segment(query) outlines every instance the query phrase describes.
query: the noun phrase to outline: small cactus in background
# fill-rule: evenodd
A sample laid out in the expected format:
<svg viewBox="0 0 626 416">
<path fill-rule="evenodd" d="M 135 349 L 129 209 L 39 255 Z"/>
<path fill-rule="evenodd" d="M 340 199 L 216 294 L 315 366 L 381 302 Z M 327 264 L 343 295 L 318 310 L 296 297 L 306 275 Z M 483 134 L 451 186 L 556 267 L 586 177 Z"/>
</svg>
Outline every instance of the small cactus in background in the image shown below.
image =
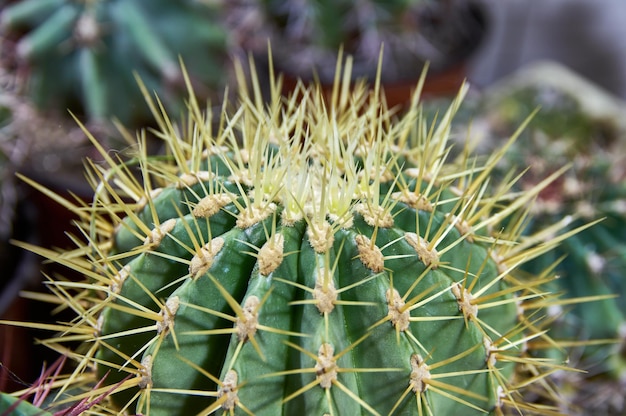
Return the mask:
<svg viewBox="0 0 626 416">
<path fill-rule="evenodd" d="M 545 309 L 560 302 L 545 286 L 553 280 L 549 269 L 530 279 L 518 272 L 523 264 L 549 250 L 566 236 L 539 245 L 519 241 L 529 204 L 561 171 L 524 193 L 512 192 L 515 178 L 492 184 L 489 176 L 514 139 L 482 162 L 466 153 L 452 160 L 448 143 L 451 119 L 463 98 L 465 88 L 436 126 L 423 124 L 416 96 L 408 113 L 398 119 L 378 100 L 378 84 L 372 93 L 363 85 L 348 89 L 348 69 L 345 84 L 338 81 L 333 94 L 327 101 L 316 86 L 299 88 L 293 96 L 281 97 L 279 83 L 271 82 L 272 98 L 268 105 L 261 100 L 258 80 L 253 77 L 251 93 L 242 81 L 240 105 L 216 126 L 191 95 L 188 119 L 177 127 L 153 101 L 148 100 L 169 151 L 165 156 L 147 156 L 141 134 L 135 160 L 119 162 L 102 150 L 109 167 L 92 164 L 89 172 L 95 191 L 93 202 L 85 205 L 50 195 L 82 218 L 75 251 L 60 253 L 23 244 L 27 248 L 85 275 L 81 283 L 51 276 L 47 282 L 61 309 L 72 308 L 77 318 L 54 325 L 22 324 L 59 332 L 43 342 L 76 362 L 63 388 L 84 388 L 74 399 L 97 398 L 117 384 L 113 395 L 93 408 L 154 415 L 191 414 L 352 414 L 445 415 L 503 414 L 509 410 L 526 414 L 557 414 L 553 407 L 523 402 L 524 389 L 545 387 L 547 375 L 565 365 L 533 356 L 534 345 L 553 344 L 544 325 Z M 567 222 L 565 218 L 547 231 L 553 232 Z M 544 395 L 559 400 L 548 387 Z M 104 385 L 93 387 L 103 377 Z"/>
<path fill-rule="evenodd" d="M 116 0 L 22 0 L 4 8 L 0 15 L 0 30 L 24 33 L 16 47 L 17 57 L 29 66 L 28 91 L 38 105 L 44 108 L 68 108 L 75 112 L 84 112 L 92 120 L 107 121 L 114 116 L 127 123 L 141 121 L 147 113 L 143 107 L 135 105 L 143 99 L 133 76 L 134 70 L 152 90 L 156 90 L 168 108 L 173 109 L 181 105 L 184 92 L 178 57 L 183 56 L 192 77 L 205 87 L 214 87 L 223 81 L 226 35 L 219 23 L 216 9 L 191 0 L 172 1 L 166 0 L 136 1 Z"/>
<path fill-rule="evenodd" d="M 409 28 L 414 32 L 416 23 L 415 19 L 417 9 L 433 1 L 421 0 L 364 1 L 344 0 L 337 2 L 315 0 L 302 2 L 294 1 L 281 2 L 274 0 L 261 0 L 261 4 L 266 16 L 272 20 L 274 24 L 283 29 L 287 37 L 299 41 L 306 40 L 309 44 L 318 45 L 329 50 L 336 50 L 343 45 L 349 50 L 358 49 L 364 45 L 357 44 L 353 47 L 345 42 L 364 42 L 379 39 L 386 35 L 379 32 L 386 32 L 394 29 L 400 33 Z M 374 52 L 371 58 L 376 61 L 378 53 Z M 374 51 L 379 47 L 375 46 Z"/>
<path fill-rule="evenodd" d="M 333 65 L 337 49 L 342 48 L 355 59 L 354 75 L 374 80 L 380 48 L 383 44 L 385 57 L 383 76 L 385 81 L 394 82 L 415 81 L 425 63 L 429 62 L 432 71 L 445 69 L 462 61 L 472 52 L 481 39 L 484 30 L 481 13 L 476 4 L 465 0 L 440 1 L 436 0 L 342 0 L 338 1 L 326 0 L 259 0 L 256 12 L 266 24 L 262 27 L 267 30 L 280 65 L 286 70 L 308 77 L 318 75 L 323 82 L 332 83 Z"/>
<path fill-rule="evenodd" d="M 533 206 L 527 232 L 531 234 L 561 218 L 571 216 L 572 220 L 566 229 L 573 229 L 591 220 L 602 219 L 599 223 L 572 236 L 553 250 L 524 265 L 522 269 L 535 273 L 558 261 L 555 273 L 560 277 L 553 282 L 553 290 L 563 292 L 565 298 L 596 297 L 594 302 L 581 302 L 552 309 L 552 334 L 573 347 L 570 358 L 589 373 L 554 374 L 562 391 L 568 391 L 582 414 L 622 415 L 625 410 L 623 398 L 626 391 L 626 220 L 626 104 L 563 67 L 552 63 L 539 63 L 523 69 L 498 85 L 486 91 L 474 105 L 473 124 L 493 138 L 506 136 L 523 120 L 532 115 L 529 127 L 511 148 L 496 171 L 507 172 L 512 166 L 531 167 L 529 174 L 524 176 L 518 185 L 520 190 L 534 186 L 544 177 L 566 165 L 572 166 L 567 173 L 540 193 Z M 486 154 L 498 145 L 484 146 L 488 141 L 483 139 L 481 152 Z M 563 353 L 553 349 L 550 354 Z"/>
<path fill-rule="evenodd" d="M 573 332 L 571 336 L 596 339 L 617 338 L 626 327 L 626 309 L 624 273 L 626 269 L 626 175 L 623 166 L 626 161 L 626 154 L 620 147 L 626 149 L 619 141 L 610 144 L 591 141 L 585 143 L 574 142 L 575 138 L 563 136 L 557 138 L 544 135 L 539 124 L 532 128 L 539 130 L 516 145 L 511 161 L 526 165 L 531 164 L 536 167 L 536 171 L 546 174 L 560 166 L 571 164 L 573 168 L 558 181 L 541 193 L 535 205 L 530 230 L 539 229 L 557 218 L 572 214 L 573 221 L 568 227 L 574 228 L 593 219 L 603 218 L 600 223 L 568 239 L 557 249 L 527 265 L 535 271 L 565 255 L 556 270 L 561 278 L 555 282 L 570 297 L 616 294 L 613 298 L 591 303 L 581 303 L 571 307 L 574 313 L 567 313 L 563 317 Z M 535 181 L 530 175 L 523 183 L 528 187 Z"/>
<path fill-rule="evenodd" d="M 580 332 L 580 336 L 592 338 L 613 338 L 618 336 L 620 327 L 626 321 L 626 300 L 620 294 L 626 293 L 624 274 L 626 266 L 626 150 L 624 117 L 626 106 L 563 68 L 544 64 L 529 69 L 504 86 L 487 101 L 487 113 L 494 124 L 503 132 L 527 117 L 539 107 L 524 137 L 518 140 L 506 157 L 507 166 L 532 166 L 534 171 L 519 183 L 524 187 L 531 187 L 543 175 L 547 175 L 565 165 L 572 165 L 568 173 L 540 194 L 534 206 L 530 229 L 540 229 L 556 219 L 568 215 L 573 215 L 572 228 L 593 219 L 604 218 L 600 223 L 570 238 L 555 250 L 534 262 L 537 270 L 566 254 L 557 269 L 561 277 L 556 282 L 570 297 L 617 294 L 615 298 L 597 302 L 577 304 L 565 318 L 574 318 L 571 327 Z"/>
</svg>

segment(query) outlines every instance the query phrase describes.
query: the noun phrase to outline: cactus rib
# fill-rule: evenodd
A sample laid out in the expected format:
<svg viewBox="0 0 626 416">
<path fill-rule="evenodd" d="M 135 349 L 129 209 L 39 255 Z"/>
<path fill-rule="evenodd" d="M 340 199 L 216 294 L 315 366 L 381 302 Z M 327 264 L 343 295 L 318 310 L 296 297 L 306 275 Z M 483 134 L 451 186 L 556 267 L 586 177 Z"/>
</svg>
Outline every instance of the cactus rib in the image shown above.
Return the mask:
<svg viewBox="0 0 626 416">
<path fill-rule="evenodd" d="M 110 170 L 93 169 L 94 202 L 86 208 L 61 201 L 84 218 L 74 255 L 61 255 L 31 247 L 36 252 L 86 274 L 85 282 L 49 281 L 50 288 L 79 315 L 72 323 L 54 325 L 64 333 L 44 342 L 57 349 L 66 341 L 85 340 L 83 348 L 69 355 L 78 363 L 70 384 L 76 384 L 93 374 L 118 387 L 103 408 L 154 415 L 189 414 L 394 414 L 398 415 L 503 414 L 509 410 L 532 414 L 559 414 L 556 407 L 526 403 L 522 397 L 529 386 L 541 389 L 548 374 L 567 366 L 532 355 L 536 340 L 556 344 L 548 335 L 545 309 L 560 302 L 547 288 L 553 277 L 549 268 L 533 279 L 520 272 L 520 267 L 566 238 L 560 235 L 542 246 L 521 238 L 531 202 L 556 174 L 525 193 L 512 192 L 517 177 L 492 184 L 490 174 L 512 141 L 483 163 L 464 152 L 454 160 L 449 154 L 450 121 L 465 94 L 464 88 L 436 127 L 424 125 L 417 103 L 403 117 L 396 117 L 363 83 L 350 90 L 337 83 L 337 94 L 328 100 L 314 87 L 299 86 L 295 94 L 281 98 L 278 83 L 272 80 L 273 100 L 267 105 L 242 85 L 240 107 L 214 131 L 192 95 L 185 131 L 177 128 L 164 112 L 153 112 L 170 153 L 156 159 L 139 150 L 141 185 L 127 166 L 103 153 Z M 546 387 L 545 396 L 557 401 L 556 393 Z M 98 395 L 108 386 L 85 394 Z"/>
</svg>

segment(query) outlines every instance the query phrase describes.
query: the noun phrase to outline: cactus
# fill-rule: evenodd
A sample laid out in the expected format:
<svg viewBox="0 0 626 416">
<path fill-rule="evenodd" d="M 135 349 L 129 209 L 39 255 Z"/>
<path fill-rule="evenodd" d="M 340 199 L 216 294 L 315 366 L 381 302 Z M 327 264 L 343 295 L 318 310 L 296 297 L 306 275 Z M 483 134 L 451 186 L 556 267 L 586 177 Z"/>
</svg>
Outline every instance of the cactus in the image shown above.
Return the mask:
<svg viewBox="0 0 626 416">
<path fill-rule="evenodd" d="M 378 83 L 372 92 L 362 83 L 349 90 L 349 67 L 331 97 L 324 97 L 317 86 L 301 86 L 291 97 L 280 97 L 280 83 L 271 81 L 272 98 L 266 105 L 260 97 L 259 81 L 253 77 L 252 92 L 242 80 L 239 105 L 216 125 L 191 94 L 187 119 L 178 127 L 144 90 L 168 150 L 167 156 L 147 156 L 141 134 L 136 157 L 123 163 L 102 150 L 108 167 L 92 164 L 89 173 L 96 193 L 90 204 L 66 200 L 23 178 L 77 214 L 81 220 L 75 250 L 61 253 L 24 244 L 20 245 L 85 275 L 80 283 L 50 276 L 47 282 L 60 308 L 72 308 L 77 318 L 56 324 L 16 323 L 60 332 L 43 342 L 76 362 L 63 388 L 85 388 L 75 399 L 96 398 L 117 385 L 112 395 L 93 409 L 156 415 L 189 414 L 394 414 L 398 415 L 503 414 L 512 411 L 527 414 L 558 414 L 554 407 L 523 402 L 523 392 L 531 387 L 558 401 L 555 392 L 546 387 L 545 375 L 567 366 L 532 356 L 534 347 L 553 343 L 544 325 L 545 308 L 559 303 L 558 296 L 544 288 L 552 280 L 550 268 L 531 278 L 517 272 L 521 265 L 545 252 L 568 235 L 557 236 L 548 244 L 519 243 L 528 203 L 561 172 L 524 193 L 511 192 L 517 176 L 492 185 L 489 175 L 515 138 L 482 162 L 466 153 L 451 160 L 448 144 L 450 122 L 467 89 L 463 89 L 436 127 L 423 124 L 416 95 L 409 113 L 398 118 L 379 101 Z M 566 218 L 547 230 L 552 233 L 567 222 Z"/>
<path fill-rule="evenodd" d="M 52 414 L 47 412 L 43 412 L 40 408 L 26 401 L 22 401 L 6 393 L 0 393 L 0 411 L 1 411 L 0 415 L 5 416 L 13 415 L 34 416 L 52 416 Z"/>
<path fill-rule="evenodd" d="M 354 74 L 359 77 L 365 76 L 374 79 L 381 45 L 385 45 L 384 80 L 391 82 L 415 82 L 424 63 L 429 62 L 432 70 L 447 69 L 463 60 L 474 50 L 483 32 L 481 13 L 477 5 L 466 1 L 400 0 L 383 1 L 377 0 L 343 0 L 339 1 L 319 0 L 290 0 L 286 1 L 265 0 L 258 2 L 256 13 L 261 17 L 281 64 L 286 70 L 308 77 L 316 75 L 323 81 L 332 84 L 333 66 L 326 64 L 335 60 L 337 50 L 341 47 L 355 59 Z"/>
<path fill-rule="evenodd" d="M 395 25 L 397 29 L 402 29 L 403 20 L 408 24 L 408 18 L 419 6 L 429 2 L 429 0 L 399 0 L 383 2 L 377 1 L 368 1 L 360 2 L 349 0 L 345 0 L 338 2 L 320 1 L 316 0 L 303 2 L 280 2 L 273 0 L 263 0 L 262 5 L 265 15 L 277 25 L 283 28 L 287 34 L 297 39 L 306 37 L 307 41 L 335 51 L 347 40 L 369 34 L 375 35 L 376 30 L 388 29 Z M 372 56 L 376 60 L 377 53 Z"/>
<path fill-rule="evenodd" d="M 626 265 L 626 178 L 620 169 L 625 153 L 618 153 L 619 143 L 611 144 L 607 149 L 594 145 L 581 149 L 574 150 L 566 136 L 553 141 L 548 147 L 541 144 L 542 139 L 525 141 L 524 151 L 517 153 L 522 157 L 529 157 L 544 160 L 543 171 L 549 171 L 559 165 L 559 160 L 566 160 L 573 164 L 571 171 L 539 197 L 530 227 L 530 231 L 541 228 L 555 219 L 571 213 L 575 218 L 568 227 L 574 228 L 592 219 L 603 218 L 600 223 L 568 239 L 557 249 L 541 257 L 526 267 L 530 270 L 535 271 L 563 256 L 557 271 L 561 278 L 556 281 L 559 290 L 563 290 L 569 297 L 592 296 L 611 296 L 598 302 L 575 304 L 569 313 L 564 315 L 562 323 L 568 326 L 569 337 L 597 339 L 623 338 L 626 320 L 626 302 L 623 298 L 626 288 L 624 281 L 624 272 Z M 624 372 L 626 368 L 610 362 L 606 368 L 610 371 Z M 575 154 L 560 153 L 566 147 Z M 597 357 L 591 360 L 603 360 L 606 355 L 602 354 L 603 358 Z M 557 149 L 544 154 L 546 148 Z"/>
<path fill-rule="evenodd" d="M 191 75 L 206 86 L 214 88 L 223 80 L 223 61 L 226 45 L 226 34 L 218 23 L 215 8 L 188 0 L 173 2 L 166 0 L 141 1 L 109 0 L 82 1 L 68 0 L 23 0 L 4 8 L 0 16 L 0 30 L 26 33 L 17 44 L 18 58 L 27 63 L 30 69 L 28 92 L 40 107 L 48 109 L 68 108 L 75 112 L 85 112 L 90 119 L 103 122 L 117 116 L 124 123 L 143 121 L 149 115 L 142 106 L 135 105 L 143 100 L 133 77 L 133 70 L 154 90 L 159 91 L 160 96 L 172 111 L 181 105 L 185 90 L 178 62 L 178 55 L 185 59 Z"/>
<path fill-rule="evenodd" d="M 623 337 L 626 318 L 626 302 L 622 294 L 626 293 L 623 276 L 626 268 L 626 173 L 623 168 L 626 156 L 626 150 L 622 136 L 626 130 L 622 121 L 626 106 L 588 82 L 555 64 L 541 64 L 527 69 L 516 76 L 487 100 L 486 107 L 491 119 L 501 126 L 508 128 L 528 116 L 535 107 L 542 107 L 531 122 L 528 134 L 516 143 L 506 159 L 508 165 L 534 166 L 534 173 L 521 181 L 521 187 L 531 186 L 542 175 L 546 175 L 564 165 L 571 164 L 572 169 L 548 189 L 540 194 L 533 210 L 533 219 L 529 226 L 530 230 L 543 228 L 557 218 L 573 214 L 574 220 L 568 227 L 573 228 L 591 219 L 604 218 L 600 223 L 570 238 L 555 250 L 528 264 L 526 268 L 535 271 L 565 255 L 557 270 L 562 277 L 554 282 L 571 297 L 617 294 L 613 298 L 591 303 L 581 303 L 574 306 L 561 323 L 569 328 L 570 336 L 598 339 Z M 624 372 L 624 364 L 617 366 L 611 361 L 606 367 L 609 371 Z M 592 361 L 605 358 L 597 356 Z"/>
<path fill-rule="evenodd" d="M 463 131 L 470 122 L 483 138 L 477 145 L 481 154 L 488 154 L 527 117 L 533 116 L 528 127 L 494 171 L 494 176 L 505 175 L 513 166 L 532 167 L 515 188 L 521 190 L 531 187 L 547 175 L 565 165 L 572 165 L 567 173 L 539 194 L 534 204 L 526 233 L 531 234 L 566 216 L 573 218 L 567 229 L 573 229 L 590 220 L 601 219 L 597 224 L 570 237 L 554 249 L 521 267 L 528 272 L 535 273 L 556 262 L 555 273 L 560 277 L 552 282 L 552 290 L 562 292 L 565 298 L 596 298 L 594 302 L 576 302 L 551 309 L 552 320 L 551 334 L 572 348 L 567 351 L 577 367 L 584 369 L 585 373 L 556 373 L 553 378 L 559 389 L 571 396 L 576 408 L 572 415 L 594 414 L 619 415 L 626 413 L 624 402 L 626 367 L 626 309 L 624 272 L 626 264 L 626 175 L 624 168 L 626 157 L 624 116 L 626 105 L 597 86 L 555 63 L 536 63 L 524 68 L 473 99 L 474 103 L 465 102 L 464 110 L 472 109 L 465 117 L 456 116 L 453 130 Z M 550 356 L 564 355 L 565 350 L 554 349 L 547 351 Z"/>
</svg>

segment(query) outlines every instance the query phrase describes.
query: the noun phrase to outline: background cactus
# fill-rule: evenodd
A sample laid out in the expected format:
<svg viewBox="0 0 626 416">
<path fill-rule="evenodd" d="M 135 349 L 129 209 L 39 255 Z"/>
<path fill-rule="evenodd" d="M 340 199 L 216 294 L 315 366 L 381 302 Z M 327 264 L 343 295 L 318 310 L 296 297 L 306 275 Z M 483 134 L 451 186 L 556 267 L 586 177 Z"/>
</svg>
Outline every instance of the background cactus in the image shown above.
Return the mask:
<svg viewBox="0 0 626 416">
<path fill-rule="evenodd" d="M 592 345 L 579 348 L 575 355 L 589 375 L 585 377 L 557 377 L 562 389 L 569 390 L 582 414 L 623 414 L 626 373 L 626 169 L 626 129 L 623 122 L 626 105 L 600 92 L 593 86 L 561 68 L 544 65 L 536 67 L 527 77 L 527 83 L 510 88 L 508 96 L 500 95 L 499 121 L 511 124 L 527 115 L 530 107 L 542 106 L 528 133 L 508 156 L 509 161 L 520 166 L 532 164 L 538 174 L 545 174 L 568 163 L 573 167 L 563 178 L 541 194 L 536 204 L 529 232 L 565 215 L 572 214 L 576 217 L 569 227 L 575 227 L 593 218 L 604 218 L 601 222 L 569 239 L 555 250 L 528 264 L 526 268 L 533 272 L 562 257 L 556 272 L 562 277 L 555 281 L 555 290 L 561 290 L 569 297 L 615 295 L 608 299 L 564 307 L 553 329 L 561 338 L 592 340 Z M 537 179 L 530 176 L 523 181 L 524 186 L 529 186 Z"/>
<path fill-rule="evenodd" d="M 626 294 L 623 276 L 626 269 L 626 172 L 623 165 L 626 160 L 626 125 L 621 120 L 626 112 L 626 104 L 619 102 L 560 66 L 543 64 L 530 68 L 486 99 L 485 111 L 500 131 L 505 131 L 531 114 L 536 107 L 541 109 L 533 118 L 526 134 L 513 147 L 505 159 L 508 165 L 533 166 L 535 174 L 526 176 L 521 186 L 530 186 L 539 179 L 533 175 L 546 175 L 564 165 L 571 164 L 573 169 L 541 194 L 534 208 L 533 220 L 529 227 L 537 229 L 564 215 L 575 215 L 571 228 L 591 219 L 604 218 L 599 224 L 569 239 L 557 249 L 527 266 L 539 269 L 566 254 L 558 268 L 561 278 L 555 282 L 571 297 L 599 294 Z M 600 302 L 578 304 L 565 319 L 576 319 L 571 325 L 582 337 L 597 338 L 616 338 L 626 315 L 626 300 L 620 296 Z"/>
<path fill-rule="evenodd" d="M 559 263 L 554 271 L 561 277 L 553 282 L 553 290 L 563 292 L 565 297 L 606 297 L 595 301 L 566 305 L 550 310 L 553 317 L 552 334 L 574 346 L 571 356 L 587 373 L 554 374 L 560 389 L 573 397 L 577 410 L 571 414 L 622 415 L 625 410 L 623 398 L 626 391 L 626 357 L 624 347 L 626 343 L 626 288 L 624 274 L 626 267 L 626 145 L 626 104 L 567 69 L 555 63 L 537 63 L 524 68 L 466 103 L 467 114 L 454 120 L 459 124 L 452 128 L 464 131 L 471 119 L 473 133 L 482 139 L 476 142 L 480 153 L 488 154 L 527 117 L 532 116 L 529 126 L 502 160 L 494 175 L 503 175 L 513 166 L 533 168 L 519 183 L 518 189 L 526 189 L 562 166 L 571 165 L 571 169 L 540 194 L 533 207 L 527 233 L 531 234 L 558 219 L 570 215 L 573 221 L 566 227 L 572 229 L 592 219 L 604 218 L 600 222 L 566 240 L 553 250 L 521 267 L 533 274 L 555 262 Z M 549 354 L 561 354 L 565 352 L 553 349 Z"/>
<path fill-rule="evenodd" d="M 89 118 L 99 121 L 107 121 L 114 116 L 127 123 L 141 121 L 147 115 L 144 108 L 135 104 L 143 101 L 133 76 L 134 70 L 152 90 L 156 90 L 171 110 L 181 107 L 184 89 L 178 62 L 179 55 L 184 58 L 190 73 L 201 85 L 214 87 L 224 78 L 223 65 L 226 46 L 226 34 L 219 24 L 216 7 L 189 0 L 175 1 L 162 0 L 146 1 L 104 0 L 86 1 L 62 0 L 22 0 L 4 8 L 0 16 L 0 30 L 13 33 L 25 33 L 16 45 L 17 58 L 28 65 L 28 90 L 37 104 L 47 109 L 70 109 L 75 112 L 85 112 Z"/>
<path fill-rule="evenodd" d="M 266 105 L 260 98 L 259 81 L 253 78 L 253 93 L 242 83 L 240 104 L 215 126 L 191 96 L 188 119 L 178 127 L 149 100 L 169 153 L 160 157 L 146 156 L 143 136 L 139 136 L 136 159 L 120 163 L 103 150 L 108 167 L 92 164 L 89 173 L 96 191 L 93 203 L 86 205 L 50 195 L 83 219 L 74 251 L 59 253 L 25 244 L 21 245 L 85 275 L 82 283 L 51 276 L 47 282 L 60 309 L 72 308 L 77 318 L 56 325 L 22 324 L 60 332 L 43 342 L 76 361 L 65 385 L 87 389 L 74 400 L 97 397 L 117 386 L 108 403 L 94 406 L 152 415 L 191 414 L 407 414 L 423 415 L 505 413 L 509 408 L 523 413 L 556 414 L 555 408 L 524 403 L 522 394 L 529 386 L 558 401 L 555 393 L 545 386 L 545 376 L 565 366 L 532 356 L 534 346 L 551 342 L 543 323 L 546 308 L 560 301 L 544 287 L 552 280 L 549 268 L 530 280 L 517 272 L 521 265 L 549 250 L 566 235 L 536 246 L 542 235 L 520 243 L 527 206 L 561 171 L 524 193 L 511 192 L 516 176 L 492 185 L 490 174 L 514 139 L 482 162 L 466 153 L 449 160 L 449 126 L 465 89 L 435 127 L 422 123 L 416 97 L 411 110 L 398 120 L 378 100 L 378 85 L 371 94 L 363 84 L 349 91 L 349 69 L 344 84 L 339 83 L 328 102 L 316 87 L 301 88 L 289 98 L 279 97 L 280 85 L 272 82 L 272 101 Z M 564 219 L 547 230 L 552 233 L 568 221 Z M 105 385 L 93 387 L 94 380 L 105 377 Z"/>
<path fill-rule="evenodd" d="M 290 73 L 312 78 L 315 73 L 323 82 L 332 83 L 334 62 L 337 50 L 341 47 L 355 59 L 354 75 L 374 80 L 380 49 L 383 44 L 385 54 L 383 80 L 392 83 L 414 81 L 418 78 L 422 66 L 429 61 L 431 71 L 446 69 L 463 61 L 478 45 L 484 31 L 484 20 L 476 2 L 464 0 L 394 0 L 390 1 L 370 0 L 343 0 L 339 1 L 317 0 L 289 0 L 285 1 L 261 0 L 253 3 L 258 19 L 247 19 L 267 32 L 272 42 L 278 63 Z M 260 49 L 264 54 L 265 43 L 251 49 Z M 238 33 L 246 28 L 239 27 Z"/>
</svg>

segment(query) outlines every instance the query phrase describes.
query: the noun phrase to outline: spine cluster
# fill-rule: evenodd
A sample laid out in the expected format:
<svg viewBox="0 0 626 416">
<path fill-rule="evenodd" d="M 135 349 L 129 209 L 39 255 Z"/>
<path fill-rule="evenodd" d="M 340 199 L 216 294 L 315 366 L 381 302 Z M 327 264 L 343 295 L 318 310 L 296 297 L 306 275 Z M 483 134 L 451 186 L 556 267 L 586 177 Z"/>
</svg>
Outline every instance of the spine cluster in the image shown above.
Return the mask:
<svg viewBox="0 0 626 416">
<path fill-rule="evenodd" d="M 74 358 L 78 365 L 66 383 L 79 384 L 93 374 L 105 378 L 107 385 L 84 394 L 96 396 L 116 385 L 109 404 L 123 411 L 157 415 L 186 414 L 409 414 L 422 415 L 503 413 L 508 408 L 554 415 L 554 408 L 524 403 L 523 392 L 528 385 L 544 386 L 546 375 L 563 366 L 532 356 L 534 346 L 549 342 L 542 311 L 559 300 L 544 287 L 552 278 L 550 270 L 530 279 L 517 272 L 521 264 L 547 251 L 563 237 L 539 245 L 542 235 L 521 239 L 529 204 L 553 177 L 524 193 L 513 192 L 516 176 L 492 184 L 490 174 L 510 144 L 481 161 L 463 150 L 453 159 L 448 142 L 451 118 L 460 104 L 464 89 L 435 127 L 423 124 L 416 98 L 409 113 L 398 118 L 379 101 L 377 84 L 372 92 L 362 85 L 350 90 L 338 80 L 332 97 L 324 97 L 317 88 L 300 85 L 292 97 L 279 96 L 280 85 L 273 82 L 271 103 L 265 104 L 257 93 L 259 80 L 253 79 L 251 94 L 243 84 L 239 106 L 216 127 L 191 96 L 187 122 L 177 126 L 149 100 L 168 151 L 167 157 L 148 157 L 140 135 L 136 165 L 117 161 L 103 151 L 110 167 L 93 166 L 90 174 L 96 191 L 93 205 L 78 206 L 56 197 L 84 220 L 76 251 L 62 255 L 31 247 L 35 251 L 85 274 L 85 282 L 49 281 L 60 302 L 76 310 L 77 320 L 56 327 L 62 334 L 45 342 Z M 72 352 L 63 347 L 67 341 L 84 340 L 83 348 Z"/>
</svg>

